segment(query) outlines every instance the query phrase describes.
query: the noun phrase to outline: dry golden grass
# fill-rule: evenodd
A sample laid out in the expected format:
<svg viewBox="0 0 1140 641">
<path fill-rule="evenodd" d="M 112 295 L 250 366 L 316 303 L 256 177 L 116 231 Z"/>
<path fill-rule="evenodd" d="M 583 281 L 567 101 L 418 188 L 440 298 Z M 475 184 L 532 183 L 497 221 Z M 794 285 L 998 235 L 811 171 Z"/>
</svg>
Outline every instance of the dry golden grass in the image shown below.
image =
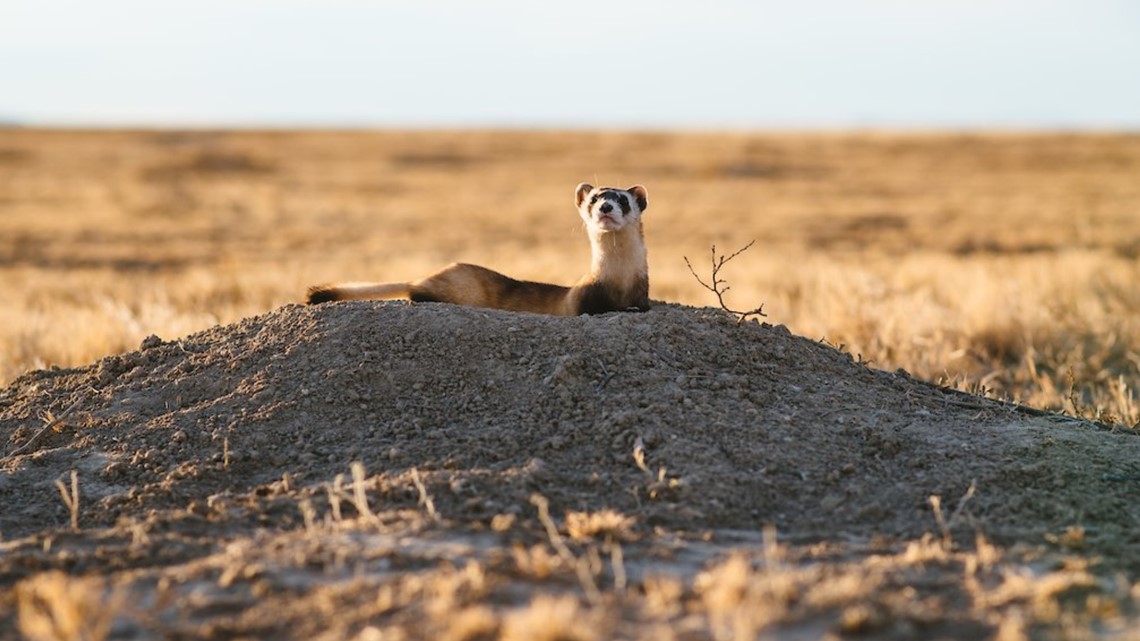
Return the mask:
<svg viewBox="0 0 1140 641">
<path fill-rule="evenodd" d="M 116 594 L 108 594 L 108 590 L 100 578 L 74 578 L 56 570 L 39 574 L 16 585 L 20 632 L 31 641 L 102 641 L 108 637 L 114 619 L 122 604 L 122 598 Z"/>
<path fill-rule="evenodd" d="M 747 310 L 762 302 L 770 320 L 811 338 L 823 338 L 882 368 L 905 368 L 918 376 L 1131 426 L 1140 421 L 1135 395 L 1140 365 L 1140 135 L 738 134 L 455 132 L 86 132 L 0 130 L 0 275 L 6 291 L 0 306 L 0 381 L 33 367 L 79 365 L 136 346 L 149 333 L 171 338 L 299 300 L 307 285 L 334 279 L 410 279 L 455 260 L 473 261 L 522 278 L 569 282 L 586 267 L 589 251 L 570 200 L 576 182 L 648 185 L 651 204 L 646 216 L 653 298 L 702 305 L 716 302 L 687 272 L 684 255 L 701 271 L 712 243 L 729 252 L 756 238 L 758 244 L 726 267 L 730 304 Z"/>
</svg>

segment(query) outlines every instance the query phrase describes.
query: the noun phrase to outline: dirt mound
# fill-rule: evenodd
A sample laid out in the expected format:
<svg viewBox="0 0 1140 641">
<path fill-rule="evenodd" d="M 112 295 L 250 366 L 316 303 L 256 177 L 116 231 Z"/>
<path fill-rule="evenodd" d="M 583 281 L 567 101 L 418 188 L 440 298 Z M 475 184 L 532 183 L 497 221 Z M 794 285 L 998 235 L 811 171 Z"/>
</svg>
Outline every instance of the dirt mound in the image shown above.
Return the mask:
<svg viewBox="0 0 1140 641">
<path fill-rule="evenodd" d="M 752 629 L 914 636 L 915 631 L 970 636 L 1056 620 L 1056 606 L 1023 616 L 1018 608 L 1059 603 L 1070 590 L 1096 590 L 1123 605 L 1133 597 L 1122 584 L 1070 569 L 1031 582 L 1023 565 L 1009 570 L 981 547 L 969 558 L 912 543 L 929 531 L 972 548 L 977 531 L 1000 544 L 1092 549 L 1114 571 L 1137 573 L 1140 511 L 1134 492 L 1140 473 L 1140 440 L 1133 435 L 955 392 L 860 364 L 841 351 L 766 324 L 738 324 L 719 311 L 658 304 L 649 313 L 557 318 L 428 304 L 347 303 L 312 307 L 293 306 L 170 342 L 149 337 L 138 351 L 109 357 L 87 368 L 31 372 L 0 392 L 0 440 L 6 448 L 1 481 L 0 610 L 15 612 L 12 586 L 23 577 L 20 625 L 53 608 L 51 595 L 70 594 L 74 609 L 110 599 L 109 584 L 76 583 L 49 570 L 111 578 L 144 611 L 116 618 L 118 635 L 132 638 L 258 636 L 341 639 L 398 629 L 398 638 L 526 638 L 511 626 L 549 624 L 555 610 L 565 638 L 606 637 L 625 625 L 680 627 L 723 638 L 729 620 Z M 79 490 L 78 530 L 66 530 L 72 516 L 61 494 L 74 470 Z M 544 496 L 563 535 L 586 540 L 570 551 L 536 511 Z M 761 561 L 732 560 L 697 574 L 743 544 Z M 769 525 L 790 548 L 779 553 L 756 533 Z M 776 597 L 753 586 L 786 585 Z M 463 605 L 463 616 L 437 618 Z M 532 590 L 542 595 L 518 610 Z"/>
<path fill-rule="evenodd" d="M 1136 529 L 1140 514 L 1129 484 L 1111 482 L 1140 472 L 1140 439 L 1016 413 L 1008 406 L 935 388 L 905 375 L 866 368 L 834 348 L 791 335 L 784 327 L 735 323 L 714 310 L 659 306 L 649 313 L 556 318 L 434 305 L 357 303 L 309 308 L 293 306 L 168 343 L 150 338 L 139 351 L 107 358 L 88 368 L 30 373 L 0 393 L 0 431 L 10 451 L 29 440 L 42 425 L 41 412 L 59 413 L 78 402 L 61 434 L 51 433 L 28 454 L 6 460 L 0 498 L 6 506 L 0 524 L 7 537 L 67 523 L 52 482 L 77 468 L 83 482 L 85 523 L 110 524 L 125 514 L 185 508 L 220 492 L 244 493 L 290 476 L 293 484 L 324 483 L 359 460 L 370 474 L 398 477 L 415 467 L 434 491 L 439 510 L 489 518 L 540 490 L 557 510 L 614 508 L 675 529 L 755 529 L 766 522 L 795 537 L 912 537 L 934 528 L 930 495 L 954 502 L 976 488 L 957 523 L 995 535 L 1031 535 L 1088 523 L 1112 539 Z"/>
</svg>

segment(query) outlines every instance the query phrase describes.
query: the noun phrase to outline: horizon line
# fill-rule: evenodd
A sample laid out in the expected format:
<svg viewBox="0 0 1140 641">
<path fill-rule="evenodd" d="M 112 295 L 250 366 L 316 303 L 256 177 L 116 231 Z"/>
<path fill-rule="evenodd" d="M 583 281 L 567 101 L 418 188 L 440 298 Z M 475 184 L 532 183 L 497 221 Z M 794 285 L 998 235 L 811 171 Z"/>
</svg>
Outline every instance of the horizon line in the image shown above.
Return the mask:
<svg viewBox="0 0 1140 641">
<path fill-rule="evenodd" d="M 254 119 L 149 121 L 145 120 L 97 121 L 23 119 L 0 116 L 0 130 L 117 131 L 372 131 L 444 132 L 449 131 L 565 132 L 726 133 L 838 133 L 848 132 L 871 133 L 934 133 L 1051 134 L 1074 133 L 1103 134 L 1140 134 L 1140 122 L 1104 123 L 1060 122 L 924 122 L 857 120 L 848 122 L 814 123 L 795 122 L 698 124 L 627 123 L 589 123 L 496 121 L 448 122 L 400 122 L 341 120 L 258 120 Z"/>
</svg>

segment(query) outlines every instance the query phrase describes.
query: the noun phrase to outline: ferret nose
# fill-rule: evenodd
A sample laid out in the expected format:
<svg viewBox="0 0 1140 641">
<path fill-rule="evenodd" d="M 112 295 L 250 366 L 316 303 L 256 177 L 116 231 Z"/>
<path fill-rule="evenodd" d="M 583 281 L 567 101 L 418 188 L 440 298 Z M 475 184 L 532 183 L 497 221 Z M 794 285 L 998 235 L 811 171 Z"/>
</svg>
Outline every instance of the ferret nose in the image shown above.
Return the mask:
<svg viewBox="0 0 1140 641">
<path fill-rule="evenodd" d="M 605 202 L 598 208 L 602 213 L 607 214 L 613 211 L 613 206 L 610 202 Z"/>
</svg>

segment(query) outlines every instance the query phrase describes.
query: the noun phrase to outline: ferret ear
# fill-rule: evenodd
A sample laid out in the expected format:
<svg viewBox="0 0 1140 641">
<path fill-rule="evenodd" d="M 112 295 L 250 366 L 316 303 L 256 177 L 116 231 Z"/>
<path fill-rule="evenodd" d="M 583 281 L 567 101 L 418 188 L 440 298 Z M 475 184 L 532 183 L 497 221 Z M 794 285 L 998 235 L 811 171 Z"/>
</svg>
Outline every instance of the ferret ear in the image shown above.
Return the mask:
<svg viewBox="0 0 1140 641">
<path fill-rule="evenodd" d="M 627 191 L 633 195 L 636 199 L 639 208 L 643 213 L 647 208 L 648 203 L 647 198 L 647 191 L 645 187 L 639 184 L 628 188 Z"/>
<path fill-rule="evenodd" d="M 588 193 L 593 190 L 593 186 L 584 182 L 578 185 L 576 189 L 576 205 L 580 206 Z"/>
</svg>

